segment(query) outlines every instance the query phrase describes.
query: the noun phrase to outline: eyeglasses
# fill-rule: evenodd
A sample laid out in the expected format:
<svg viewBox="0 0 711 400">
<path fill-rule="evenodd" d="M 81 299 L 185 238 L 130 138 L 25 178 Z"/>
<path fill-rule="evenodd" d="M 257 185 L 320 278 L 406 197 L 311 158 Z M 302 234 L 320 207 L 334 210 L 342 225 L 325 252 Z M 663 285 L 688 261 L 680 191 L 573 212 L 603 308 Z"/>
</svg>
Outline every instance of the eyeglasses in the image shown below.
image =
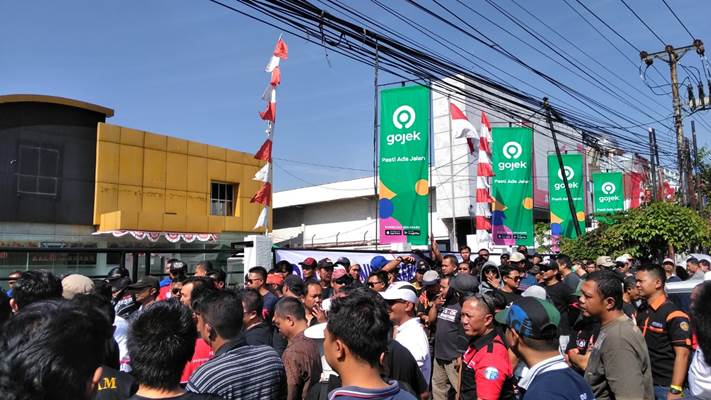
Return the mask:
<svg viewBox="0 0 711 400">
<path fill-rule="evenodd" d="M 181 293 L 181 289 L 179 288 L 175 288 L 171 290 L 172 294 L 177 295 Z"/>
<path fill-rule="evenodd" d="M 514 277 L 506 276 L 507 279 L 510 279 L 516 282 L 522 281 L 520 280 L 523 279 L 519 276 Z"/>
<path fill-rule="evenodd" d="M 382 284 L 384 283 L 382 282 L 379 281 L 375 282 L 368 282 L 367 285 L 372 288 L 377 285 Z"/>
</svg>

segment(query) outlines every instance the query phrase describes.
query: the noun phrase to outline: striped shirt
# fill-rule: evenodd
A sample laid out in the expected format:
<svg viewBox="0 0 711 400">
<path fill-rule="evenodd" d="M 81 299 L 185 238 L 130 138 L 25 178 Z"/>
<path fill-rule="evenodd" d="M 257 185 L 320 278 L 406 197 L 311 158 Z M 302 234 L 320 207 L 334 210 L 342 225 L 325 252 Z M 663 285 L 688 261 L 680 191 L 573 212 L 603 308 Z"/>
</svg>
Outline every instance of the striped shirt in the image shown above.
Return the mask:
<svg viewBox="0 0 711 400">
<path fill-rule="evenodd" d="M 272 348 L 265 346 L 248 346 L 244 338 L 240 337 L 223 345 L 217 352 L 214 358 L 210 360 L 197 369 L 190 378 L 186 388 L 189 392 L 212 394 L 221 396 L 224 400 L 277 399 L 284 399 L 286 383 L 284 367 L 280 358 Z"/>
<path fill-rule="evenodd" d="M 329 393 L 328 400 L 360 400 L 364 399 L 391 400 L 416 400 L 414 396 L 404 390 L 401 390 L 397 381 L 390 381 L 387 387 L 380 389 L 369 389 L 353 386 L 347 386 L 336 389 Z"/>
</svg>

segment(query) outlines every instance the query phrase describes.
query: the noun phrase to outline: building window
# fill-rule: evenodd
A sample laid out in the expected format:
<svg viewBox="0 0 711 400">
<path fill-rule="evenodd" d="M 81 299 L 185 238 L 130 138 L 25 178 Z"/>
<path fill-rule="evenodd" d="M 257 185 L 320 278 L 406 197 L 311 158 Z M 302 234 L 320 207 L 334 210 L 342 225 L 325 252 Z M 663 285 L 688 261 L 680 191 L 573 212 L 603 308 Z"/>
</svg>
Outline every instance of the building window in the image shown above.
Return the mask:
<svg viewBox="0 0 711 400">
<path fill-rule="evenodd" d="M 211 185 L 211 215 L 218 216 L 234 216 L 234 201 L 235 185 L 226 183 L 212 182 Z"/>
<path fill-rule="evenodd" d="M 17 190 L 18 194 L 28 194 L 52 196 L 57 196 L 59 183 L 59 178 L 60 154 L 58 150 L 34 145 L 20 145 L 18 157 Z"/>
</svg>

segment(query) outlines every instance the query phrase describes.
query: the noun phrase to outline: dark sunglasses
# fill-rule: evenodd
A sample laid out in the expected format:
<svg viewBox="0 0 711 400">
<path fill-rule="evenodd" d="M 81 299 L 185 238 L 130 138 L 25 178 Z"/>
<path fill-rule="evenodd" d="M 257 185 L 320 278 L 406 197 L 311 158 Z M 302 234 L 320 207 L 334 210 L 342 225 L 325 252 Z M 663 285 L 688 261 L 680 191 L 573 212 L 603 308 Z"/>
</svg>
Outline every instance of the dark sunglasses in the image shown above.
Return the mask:
<svg viewBox="0 0 711 400">
<path fill-rule="evenodd" d="M 174 295 L 180 294 L 181 290 L 180 288 L 175 288 L 171 290 L 172 294 L 176 294 Z"/>
</svg>

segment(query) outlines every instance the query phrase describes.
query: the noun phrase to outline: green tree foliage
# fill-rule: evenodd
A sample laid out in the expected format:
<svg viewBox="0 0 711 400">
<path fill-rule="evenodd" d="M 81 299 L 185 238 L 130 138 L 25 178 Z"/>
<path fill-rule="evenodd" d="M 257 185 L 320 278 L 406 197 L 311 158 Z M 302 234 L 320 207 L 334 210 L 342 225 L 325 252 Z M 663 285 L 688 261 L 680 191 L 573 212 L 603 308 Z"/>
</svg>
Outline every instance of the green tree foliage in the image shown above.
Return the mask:
<svg viewBox="0 0 711 400">
<path fill-rule="evenodd" d="M 699 166 L 700 188 L 699 193 L 701 198 L 704 198 L 711 201 L 711 150 L 705 147 L 704 147 L 699 150 L 699 160 L 700 158 Z M 705 211 L 705 215 L 711 215 L 710 210 L 706 209 Z"/>
<path fill-rule="evenodd" d="M 550 244 L 551 237 L 550 234 L 550 223 L 546 222 L 540 222 L 535 224 L 534 228 L 535 242 L 538 246 L 536 249 L 536 252 L 546 254 L 551 253 Z"/>
<path fill-rule="evenodd" d="M 562 252 L 576 259 L 594 259 L 599 256 L 606 255 L 614 257 L 627 253 L 639 258 L 649 258 L 657 260 L 665 256 L 670 245 L 678 252 L 711 246 L 711 224 L 694 210 L 667 202 L 656 202 L 643 207 L 611 215 L 606 223 L 601 223 L 598 228 L 585 234 L 577 239 L 564 239 L 560 245 Z"/>
</svg>

